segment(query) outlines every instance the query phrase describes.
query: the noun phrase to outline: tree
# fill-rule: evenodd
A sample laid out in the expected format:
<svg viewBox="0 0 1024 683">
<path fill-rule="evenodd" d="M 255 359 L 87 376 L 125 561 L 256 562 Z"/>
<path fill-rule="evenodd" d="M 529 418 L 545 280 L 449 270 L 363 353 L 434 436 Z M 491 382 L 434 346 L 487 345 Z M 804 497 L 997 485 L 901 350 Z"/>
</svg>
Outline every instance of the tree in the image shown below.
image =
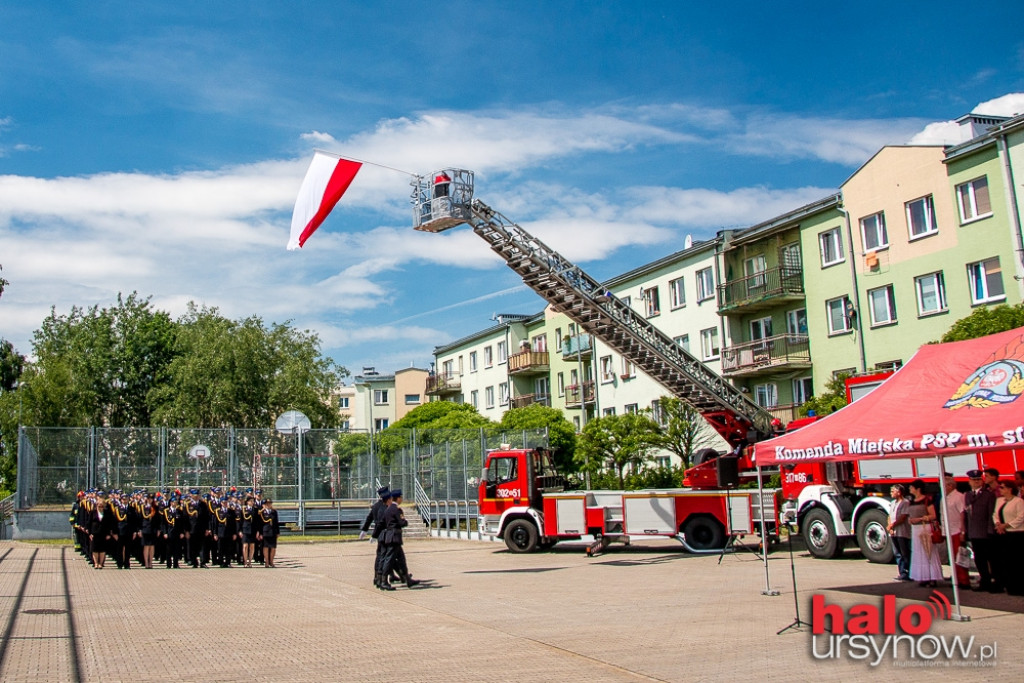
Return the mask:
<svg viewBox="0 0 1024 683">
<path fill-rule="evenodd" d="M 664 426 L 660 427 L 657 445 L 662 448 L 671 452 L 681 459 L 683 470 L 690 468 L 693 454 L 700 449 L 712 446 L 717 441 L 714 434 L 698 410 L 692 405 L 676 397 L 663 396 L 658 399 L 658 406 Z"/>
<path fill-rule="evenodd" d="M 800 406 L 798 411 L 801 416 L 808 416 L 813 409 L 815 415 L 822 416 L 832 413 L 847 405 L 845 380 L 851 376 L 849 373 L 839 373 L 830 379 L 826 384 L 826 392 L 813 397 Z"/>
<path fill-rule="evenodd" d="M 561 411 L 538 403 L 534 403 L 520 408 L 513 408 L 503 414 L 500 424 L 503 430 L 520 432 L 524 430 L 547 428 L 550 448 L 558 470 L 564 474 L 577 470 L 574 459 L 577 440 L 574 426 L 565 417 Z"/>
<path fill-rule="evenodd" d="M 658 440 L 658 425 L 645 413 L 628 413 L 623 415 L 602 416 L 589 421 L 583 430 L 577 443 L 576 458 L 583 468 L 592 472 L 598 471 L 603 468 L 613 468 L 618 476 L 620 488 L 625 488 L 625 470 L 630 467 L 636 470 L 644 464 Z"/>
<path fill-rule="evenodd" d="M 432 401 L 416 407 L 399 420 L 389 426 L 388 429 L 401 429 L 476 428 L 493 424 L 490 420 L 480 415 L 472 405 L 447 401 Z"/>
<path fill-rule="evenodd" d="M 1024 326 L 1024 303 L 1011 306 L 1003 304 L 995 307 L 982 307 L 975 310 L 970 315 L 955 322 L 941 338 L 941 342 L 959 341 L 976 338 L 1009 330 Z"/>
</svg>

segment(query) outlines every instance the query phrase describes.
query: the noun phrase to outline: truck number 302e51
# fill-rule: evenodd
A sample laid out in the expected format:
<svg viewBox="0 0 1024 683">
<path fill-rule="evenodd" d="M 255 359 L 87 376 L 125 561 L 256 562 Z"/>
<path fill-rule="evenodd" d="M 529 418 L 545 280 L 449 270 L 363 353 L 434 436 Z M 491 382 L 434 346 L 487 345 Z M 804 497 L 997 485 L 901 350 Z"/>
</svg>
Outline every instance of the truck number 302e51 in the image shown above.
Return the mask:
<svg viewBox="0 0 1024 683">
<path fill-rule="evenodd" d="M 498 488 L 497 491 L 497 497 L 502 498 L 517 498 L 521 497 L 519 488 L 515 488 L 511 489 L 507 488 Z"/>
</svg>

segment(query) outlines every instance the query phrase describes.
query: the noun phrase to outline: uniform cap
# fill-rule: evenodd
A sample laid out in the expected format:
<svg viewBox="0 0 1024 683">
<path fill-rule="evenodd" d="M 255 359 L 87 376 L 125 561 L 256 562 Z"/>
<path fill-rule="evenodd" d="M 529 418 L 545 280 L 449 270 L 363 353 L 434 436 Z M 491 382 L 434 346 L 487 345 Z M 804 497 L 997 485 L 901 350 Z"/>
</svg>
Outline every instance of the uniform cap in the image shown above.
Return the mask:
<svg viewBox="0 0 1024 683">
<path fill-rule="evenodd" d="M 394 498 L 400 497 L 404 494 L 403 493 L 401 489 L 394 489 L 391 493 L 391 497 Z"/>
<path fill-rule="evenodd" d="M 387 486 L 383 486 L 376 490 L 377 495 L 383 498 L 388 497 L 392 494 Z"/>
<path fill-rule="evenodd" d="M 967 471 L 967 477 L 971 479 L 982 479 L 982 471 L 977 469 L 974 469 Z"/>
</svg>

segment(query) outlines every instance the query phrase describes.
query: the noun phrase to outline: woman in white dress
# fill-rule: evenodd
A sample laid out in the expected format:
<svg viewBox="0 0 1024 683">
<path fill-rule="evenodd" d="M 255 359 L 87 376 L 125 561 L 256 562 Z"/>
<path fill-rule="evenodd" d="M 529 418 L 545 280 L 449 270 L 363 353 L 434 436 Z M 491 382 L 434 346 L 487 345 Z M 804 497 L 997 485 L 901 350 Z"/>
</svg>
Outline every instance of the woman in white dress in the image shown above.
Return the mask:
<svg viewBox="0 0 1024 683">
<path fill-rule="evenodd" d="M 911 500 L 908 511 L 909 519 L 912 529 L 912 541 L 910 571 L 910 578 L 919 582 L 919 586 L 935 587 L 943 578 L 938 549 L 932 539 L 932 523 L 937 520 L 936 510 L 931 498 L 924 493 L 924 482 L 919 479 L 912 482 L 909 486 Z"/>
</svg>

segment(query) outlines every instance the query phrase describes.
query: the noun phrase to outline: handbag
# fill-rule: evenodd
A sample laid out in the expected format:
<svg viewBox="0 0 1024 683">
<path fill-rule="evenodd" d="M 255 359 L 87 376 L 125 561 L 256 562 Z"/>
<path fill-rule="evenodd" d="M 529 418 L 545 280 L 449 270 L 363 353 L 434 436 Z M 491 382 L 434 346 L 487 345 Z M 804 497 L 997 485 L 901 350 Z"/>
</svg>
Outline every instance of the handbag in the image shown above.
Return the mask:
<svg viewBox="0 0 1024 683">
<path fill-rule="evenodd" d="M 973 553 L 971 549 L 965 545 L 962 545 L 958 550 L 955 560 L 955 564 L 960 567 L 970 569 L 973 557 Z"/>
<path fill-rule="evenodd" d="M 931 525 L 931 540 L 935 543 L 940 543 L 944 541 L 945 537 L 943 533 L 942 529 L 938 521 L 933 521 Z"/>
</svg>

